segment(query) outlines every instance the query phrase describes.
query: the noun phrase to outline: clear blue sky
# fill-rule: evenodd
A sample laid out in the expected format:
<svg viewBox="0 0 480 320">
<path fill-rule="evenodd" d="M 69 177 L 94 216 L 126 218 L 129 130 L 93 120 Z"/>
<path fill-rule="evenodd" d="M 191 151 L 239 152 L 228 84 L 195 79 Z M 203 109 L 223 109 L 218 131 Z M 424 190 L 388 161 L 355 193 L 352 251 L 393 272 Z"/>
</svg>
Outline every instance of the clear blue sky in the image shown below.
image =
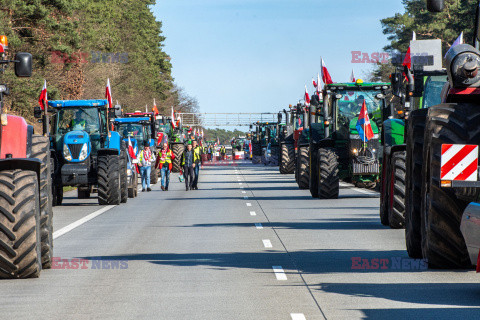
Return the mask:
<svg viewBox="0 0 480 320">
<path fill-rule="evenodd" d="M 388 41 L 382 32 L 379 20 L 404 11 L 400 0 L 371 0 L 365 1 L 349 0 L 158 0 L 153 10 L 157 19 L 163 22 L 163 32 L 166 37 L 165 50 L 172 58 L 173 75 L 177 84 L 185 88 L 187 93 L 197 98 L 202 112 L 275 112 L 297 102 L 303 97 L 304 85 L 307 84 L 309 92 L 313 91 L 311 80 L 320 70 L 320 56 L 322 56 L 335 82 L 347 81 L 353 68 L 358 79 L 373 67 L 368 64 L 351 64 L 351 51 L 380 52 Z"/>
</svg>

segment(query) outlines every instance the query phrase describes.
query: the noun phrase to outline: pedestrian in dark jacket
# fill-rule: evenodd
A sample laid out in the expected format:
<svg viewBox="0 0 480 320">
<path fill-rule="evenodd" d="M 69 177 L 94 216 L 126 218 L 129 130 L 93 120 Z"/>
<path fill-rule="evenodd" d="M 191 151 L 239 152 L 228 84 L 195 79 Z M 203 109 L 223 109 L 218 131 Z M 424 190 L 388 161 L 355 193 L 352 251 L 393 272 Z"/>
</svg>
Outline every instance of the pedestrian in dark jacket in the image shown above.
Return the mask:
<svg viewBox="0 0 480 320">
<path fill-rule="evenodd" d="M 191 190 L 193 190 L 193 184 L 195 176 L 194 169 L 196 164 L 195 163 L 197 159 L 195 153 L 192 148 L 192 144 L 190 142 L 182 155 L 181 162 L 181 164 L 183 168 L 185 180 L 186 191 Z"/>
</svg>

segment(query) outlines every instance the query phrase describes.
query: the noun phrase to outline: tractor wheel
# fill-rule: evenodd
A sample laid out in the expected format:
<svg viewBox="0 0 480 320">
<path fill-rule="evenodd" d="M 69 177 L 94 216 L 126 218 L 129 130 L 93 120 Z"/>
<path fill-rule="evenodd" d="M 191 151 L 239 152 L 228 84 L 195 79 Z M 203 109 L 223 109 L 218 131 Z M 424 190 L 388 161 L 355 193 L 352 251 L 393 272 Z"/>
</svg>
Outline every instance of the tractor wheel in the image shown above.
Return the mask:
<svg viewBox="0 0 480 320">
<path fill-rule="evenodd" d="M 407 149 L 406 156 L 406 188 L 405 211 L 405 230 L 406 246 L 409 257 L 416 259 L 422 258 L 421 212 L 421 178 L 423 170 L 423 157 L 424 137 L 426 116 L 429 109 L 419 109 L 411 112 L 409 116 L 406 141 Z"/>
<path fill-rule="evenodd" d="M 319 150 L 316 150 L 311 147 L 309 149 L 309 166 L 310 170 L 309 181 L 309 190 L 313 198 L 317 198 L 319 197 L 318 190 L 319 179 L 318 160 L 318 156 L 317 151 Z"/>
<path fill-rule="evenodd" d="M 119 173 L 120 157 L 117 155 L 98 155 L 98 166 L 97 170 L 98 178 L 98 200 L 100 205 L 119 205 L 121 201 L 120 171 Z"/>
<path fill-rule="evenodd" d="M 172 150 L 174 155 L 172 172 L 176 172 L 174 173 L 180 172 L 181 168 L 181 158 L 183 151 L 184 153 L 185 146 L 182 144 L 178 143 L 172 145 Z"/>
<path fill-rule="evenodd" d="M 51 268 L 53 253 L 53 215 L 52 204 L 53 200 L 52 191 L 51 173 L 50 144 L 49 138 L 42 135 L 32 135 L 32 153 L 31 158 L 36 158 L 41 160 L 39 188 L 40 192 L 39 196 L 40 202 L 40 227 L 41 245 L 42 265 L 43 269 L 47 269 Z"/>
<path fill-rule="evenodd" d="M 382 176 L 380 190 L 381 190 L 380 199 L 380 206 L 379 210 L 380 216 L 380 221 L 382 225 L 389 226 L 389 221 L 388 221 L 390 205 L 391 201 L 391 195 L 393 188 L 392 184 L 391 179 L 392 174 L 390 168 L 391 164 L 391 160 L 385 152 L 383 155 L 382 170 Z"/>
<path fill-rule="evenodd" d="M 440 173 L 441 147 L 443 143 L 480 145 L 480 129 L 478 125 L 480 118 L 480 112 L 477 105 L 464 103 L 458 104 L 442 104 L 429 108 L 426 124 L 424 152 L 424 162 L 426 166 L 422 176 L 422 230 L 422 247 L 423 257 L 427 260 L 430 267 L 439 268 L 462 268 L 471 265 L 465 242 L 460 229 L 460 223 L 464 210 L 470 201 L 476 201 L 479 189 L 469 188 L 440 188 Z"/>
<path fill-rule="evenodd" d="M 157 184 L 158 182 L 158 170 L 157 168 L 153 168 L 151 169 L 150 180 L 151 184 Z"/>
<path fill-rule="evenodd" d="M 62 205 L 63 201 L 63 186 L 61 185 L 52 185 L 52 189 L 53 201 L 54 202 L 56 206 L 58 206 Z"/>
<path fill-rule="evenodd" d="M 282 144 L 281 151 L 281 160 L 280 167 L 282 171 L 280 172 L 283 174 L 291 174 L 295 172 L 295 152 L 294 145 L 292 144 Z"/>
<path fill-rule="evenodd" d="M 0 172 L 0 230 L 3 230 L 0 234 L 0 278 L 37 278 L 42 270 L 40 204 L 39 187 L 37 173 L 32 171 L 24 170 L 5 170 Z"/>
<path fill-rule="evenodd" d="M 299 150 L 299 162 L 298 168 L 299 166 L 298 179 L 298 184 L 300 189 L 308 189 L 309 187 L 309 158 L 308 156 L 309 152 L 309 148 L 308 146 L 306 147 L 300 147 Z"/>
<path fill-rule="evenodd" d="M 127 170 L 128 158 L 126 148 L 126 144 L 123 140 L 122 142 L 120 154 L 120 176 L 121 184 L 120 182 L 121 188 L 121 203 L 126 203 L 128 200 L 128 187 L 127 174 Z"/>
<path fill-rule="evenodd" d="M 317 155 L 318 161 L 317 160 L 318 179 L 318 195 L 320 199 L 338 199 L 339 193 L 339 172 L 338 165 L 339 167 L 338 156 L 333 148 L 321 148 L 317 151 Z"/>
<path fill-rule="evenodd" d="M 91 195 L 89 187 L 78 187 L 77 190 L 77 198 L 80 199 L 89 199 Z"/>
<path fill-rule="evenodd" d="M 279 157 L 280 151 L 279 146 L 273 146 L 271 149 L 271 156 L 269 165 L 274 166 L 279 166 Z"/>
<path fill-rule="evenodd" d="M 405 224 L 405 188 L 406 166 L 406 151 L 399 151 L 394 153 L 392 157 L 393 179 L 392 183 L 393 185 L 393 202 L 389 211 L 389 215 L 388 219 L 390 227 L 394 229 L 399 229 L 404 228 Z"/>
</svg>

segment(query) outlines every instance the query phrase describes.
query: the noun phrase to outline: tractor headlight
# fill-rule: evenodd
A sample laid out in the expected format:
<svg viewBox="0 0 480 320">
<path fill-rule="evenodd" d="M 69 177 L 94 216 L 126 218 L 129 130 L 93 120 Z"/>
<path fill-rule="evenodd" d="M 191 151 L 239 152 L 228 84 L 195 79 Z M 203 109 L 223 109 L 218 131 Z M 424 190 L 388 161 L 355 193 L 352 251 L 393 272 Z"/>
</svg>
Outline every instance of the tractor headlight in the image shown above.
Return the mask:
<svg viewBox="0 0 480 320">
<path fill-rule="evenodd" d="M 88 145 L 85 143 L 84 143 L 82 148 L 80 152 L 79 159 L 79 161 L 82 161 L 86 159 L 88 155 Z"/>
<path fill-rule="evenodd" d="M 352 151 L 352 152 L 354 155 L 358 155 L 358 151 L 355 147 Z"/>
<path fill-rule="evenodd" d="M 64 144 L 63 149 L 63 155 L 65 159 L 65 160 L 70 161 L 72 160 L 72 156 L 68 147 L 67 144 Z"/>
<path fill-rule="evenodd" d="M 131 169 L 127 169 L 127 177 L 130 177 L 132 174 L 132 170 Z"/>
</svg>

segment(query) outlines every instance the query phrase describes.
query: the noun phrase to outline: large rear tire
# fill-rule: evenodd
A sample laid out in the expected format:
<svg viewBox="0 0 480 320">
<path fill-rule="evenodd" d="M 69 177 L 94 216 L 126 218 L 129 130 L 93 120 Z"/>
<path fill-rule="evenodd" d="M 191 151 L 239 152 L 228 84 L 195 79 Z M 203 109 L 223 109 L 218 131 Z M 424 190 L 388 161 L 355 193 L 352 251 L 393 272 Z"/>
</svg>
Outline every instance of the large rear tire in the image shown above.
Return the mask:
<svg viewBox="0 0 480 320">
<path fill-rule="evenodd" d="M 270 158 L 269 165 L 274 166 L 279 166 L 279 157 L 280 151 L 279 146 L 275 146 L 271 147 L 271 156 Z"/>
<path fill-rule="evenodd" d="M 405 224 L 405 189 L 406 167 L 406 151 L 399 151 L 394 153 L 392 157 L 393 179 L 392 183 L 393 185 L 393 201 L 391 206 L 391 210 L 387 211 L 389 212 L 388 222 L 389 220 L 389 226 L 394 229 L 399 229 L 404 228 Z"/>
<path fill-rule="evenodd" d="M 89 187 L 78 187 L 77 190 L 77 198 L 80 199 L 89 199 L 91 195 Z"/>
<path fill-rule="evenodd" d="M 176 173 L 180 172 L 181 168 L 181 162 L 180 164 L 182 154 L 184 151 L 185 147 L 183 144 L 177 143 L 172 145 L 172 150 L 174 155 L 172 172 Z"/>
<path fill-rule="evenodd" d="M 309 190 L 313 198 L 318 198 L 319 196 L 318 192 L 319 178 L 318 157 L 318 149 L 313 149 L 310 145 L 309 152 L 309 166 L 310 170 L 309 179 Z"/>
<path fill-rule="evenodd" d="M 381 189 L 379 214 L 380 216 L 380 220 L 381 224 L 385 226 L 389 226 L 389 220 L 388 222 L 392 190 L 393 192 L 393 185 L 391 181 L 392 175 L 391 168 L 390 170 L 391 164 L 391 156 L 384 153 L 383 157 L 382 170 Z"/>
<path fill-rule="evenodd" d="M 298 175 L 298 184 L 300 189 L 308 189 L 309 187 L 309 175 L 310 177 L 309 168 L 309 157 L 308 159 L 309 147 L 307 146 L 303 147 L 299 147 L 298 168 L 299 168 Z"/>
<path fill-rule="evenodd" d="M 294 145 L 290 143 L 286 144 L 282 144 L 281 149 L 281 162 L 279 168 L 280 166 L 280 173 L 285 174 L 291 174 L 295 172 L 295 152 Z"/>
<path fill-rule="evenodd" d="M 411 112 L 409 116 L 406 141 L 407 150 L 406 155 L 406 188 L 405 211 L 405 230 L 406 246 L 409 257 L 419 259 L 423 257 L 422 250 L 421 219 L 421 192 L 423 165 L 423 152 L 426 115 L 429 109 L 419 109 Z"/>
<path fill-rule="evenodd" d="M 32 135 L 32 153 L 31 158 L 38 158 L 42 163 L 40 169 L 39 193 L 40 205 L 40 226 L 41 244 L 42 266 L 43 269 L 47 269 L 51 268 L 53 253 L 53 213 L 52 206 L 53 202 L 51 173 L 50 144 L 49 138 L 41 135 Z"/>
<path fill-rule="evenodd" d="M 444 143 L 480 145 L 480 112 L 478 105 L 463 103 L 458 104 L 441 104 L 429 109 L 426 123 L 424 153 L 424 162 L 427 167 L 423 170 L 422 189 L 422 247 L 423 257 L 427 260 L 430 267 L 437 268 L 463 268 L 471 265 L 465 242 L 460 229 L 460 223 L 464 210 L 470 201 L 476 201 L 479 189 L 469 188 L 441 188 L 440 183 L 440 173 L 441 147 Z"/>
<path fill-rule="evenodd" d="M 318 197 L 321 199 L 338 199 L 339 193 L 339 169 L 338 156 L 335 151 L 335 149 L 329 148 L 321 148 L 317 151 L 318 165 Z"/>
<path fill-rule="evenodd" d="M 24 170 L 5 170 L 0 172 L 0 230 L 3 230 L 0 234 L 0 278 L 35 278 L 39 276 L 42 268 L 40 217 L 40 201 L 38 179 L 36 172 Z"/>
<path fill-rule="evenodd" d="M 119 173 L 120 157 L 117 155 L 98 155 L 98 166 L 97 171 L 98 177 L 98 200 L 100 205 L 119 205 L 121 201 L 120 172 Z"/>
</svg>

